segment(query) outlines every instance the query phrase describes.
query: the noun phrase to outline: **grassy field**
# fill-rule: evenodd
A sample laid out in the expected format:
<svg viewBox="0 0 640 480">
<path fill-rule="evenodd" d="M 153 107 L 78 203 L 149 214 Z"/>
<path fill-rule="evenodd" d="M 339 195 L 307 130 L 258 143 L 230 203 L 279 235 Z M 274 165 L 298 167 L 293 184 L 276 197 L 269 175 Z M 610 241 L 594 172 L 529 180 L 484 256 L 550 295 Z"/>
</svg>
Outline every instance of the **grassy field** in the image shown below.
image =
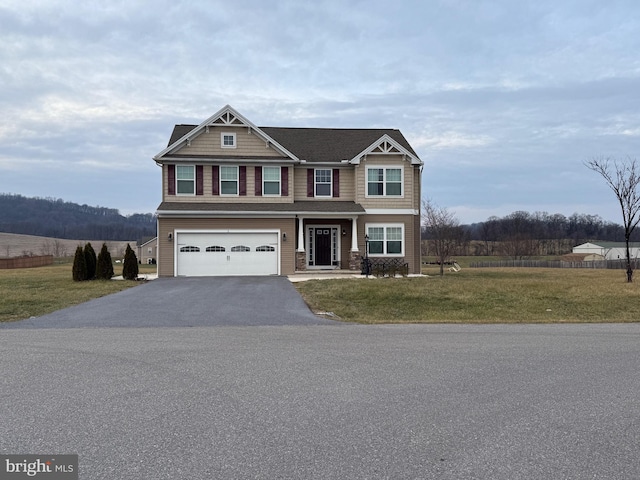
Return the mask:
<svg viewBox="0 0 640 480">
<path fill-rule="evenodd" d="M 129 281 L 101 281 L 73 282 L 72 277 L 72 263 L 70 262 L 44 267 L 25 269 L 0 270 L 0 321 L 4 322 L 23 319 L 48 313 L 73 305 L 139 285 L 139 282 Z M 155 266 L 140 265 L 140 274 L 155 272 Z M 122 264 L 118 264 L 114 266 L 116 276 L 122 273 Z"/>
<path fill-rule="evenodd" d="M 317 312 L 331 312 L 343 321 L 366 323 L 531 323 L 574 322 L 640 322 L 640 277 L 634 284 L 627 284 L 624 272 L 619 270 L 553 269 L 465 269 L 457 273 L 446 273 L 444 277 L 439 277 L 437 267 L 428 267 L 425 272 L 429 277 L 424 278 L 349 279 L 300 282 L 296 286 L 312 309 Z"/>
<path fill-rule="evenodd" d="M 551 269 L 464 269 L 457 273 L 446 272 L 444 277 L 439 277 L 437 266 L 428 266 L 423 271 L 430 276 L 419 278 L 314 280 L 294 284 L 315 312 L 331 312 L 343 321 L 365 323 L 530 323 L 571 322 L 640 322 L 640 273 L 636 274 L 636 283 L 627 284 L 623 270 Z M 110 281 L 73 282 L 71 278 L 71 262 L 47 267 L 16 270 L 0 270 L 0 321 L 11 321 L 37 316 L 138 285 L 138 282 Z M 155 273 L 155 266 L 140 265 L 140 273 Z M 121 274 L 122 264 L 116 264 L 116 275 Z"/>
</svg>

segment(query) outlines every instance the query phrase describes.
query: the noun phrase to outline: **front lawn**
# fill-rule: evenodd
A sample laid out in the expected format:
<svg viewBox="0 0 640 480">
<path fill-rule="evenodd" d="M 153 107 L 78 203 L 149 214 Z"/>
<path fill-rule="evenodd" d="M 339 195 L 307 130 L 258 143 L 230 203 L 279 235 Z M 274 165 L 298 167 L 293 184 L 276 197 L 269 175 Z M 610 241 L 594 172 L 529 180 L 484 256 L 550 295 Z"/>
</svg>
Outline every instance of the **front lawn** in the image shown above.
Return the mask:
<svg viewBox="0 0 640 480">
<path fill-rule="evenodd" d="M 72 277 L 72 263 L 64 263 L 45 267 L 21 269 L 0 270 L 0 322 L 19 320 L 35 316 L 40 316 L 63 308 L 126 289 L 139 284 L 133 281 L 99 281 L 73 282 Z M 140 265 L 140 274 L 155 272 L 155 266 L 146 266 Z M 120 275 L 122 271 L 122 264 L 115 264 L 114 268 L 116 275 Z"/>
<path fill-rule="evenodd" d="M 314 280 L 294 284 L 314 312 L 330 312 L 344 321 L 364 323 L 540 323 L 563 322 L 634 322 L 640 320 L 640 283 L 627 284 L 624 270 L 565 269 L 506 269 L 465 269 L 457 273 L 447 273 L 441 279 L 433 268 L 430 277 L 408 278 Z"/>
</svg>

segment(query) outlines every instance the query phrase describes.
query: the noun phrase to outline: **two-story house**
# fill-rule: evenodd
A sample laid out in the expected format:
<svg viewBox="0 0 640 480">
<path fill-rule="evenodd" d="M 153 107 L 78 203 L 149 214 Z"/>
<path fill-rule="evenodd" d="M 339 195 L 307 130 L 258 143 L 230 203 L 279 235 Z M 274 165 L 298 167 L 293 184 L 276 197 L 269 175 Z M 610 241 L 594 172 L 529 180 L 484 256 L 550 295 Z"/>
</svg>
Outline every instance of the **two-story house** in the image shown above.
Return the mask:
<svg viewBox="0 0 640 480">
<path fill-rule="evenodd" d="M 158 276 L 285 275 L 299 271 L 319 269 L 358 269 L 367 244 L 369 258 L 397 258 L 408 264 L 410 273 L 420 273 L 420 215 L 422 162 L 398 129 L 346 129 L 258 127 L 228 105 L 199 125 L 176 125 L 166 148 L 152 158 L 162 169 L 162 202 L 158 208 Z"/>
</svg>

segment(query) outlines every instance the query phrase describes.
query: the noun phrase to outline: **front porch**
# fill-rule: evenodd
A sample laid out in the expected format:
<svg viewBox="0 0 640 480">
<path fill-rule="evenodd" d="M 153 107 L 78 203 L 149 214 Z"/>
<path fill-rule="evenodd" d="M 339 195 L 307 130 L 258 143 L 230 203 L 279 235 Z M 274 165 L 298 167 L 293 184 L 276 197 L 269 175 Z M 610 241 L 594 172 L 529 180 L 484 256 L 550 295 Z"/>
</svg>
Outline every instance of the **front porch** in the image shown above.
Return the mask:
<svg viewBox="0 0 640 480">
<path fill-rule="evenodd" d="M 358 230 L 357 217 L 343 218 L 322 218 L 317 216 L 312 218 L 304 218 L 299 216 L 296 221 L 297 234 L 296 239 L 295 272 L 318 272 L 327 271 L 331 272 L 342 271 L 351 273 L 360 272 L 362 255 L 358 243 Z"/>
</svg>

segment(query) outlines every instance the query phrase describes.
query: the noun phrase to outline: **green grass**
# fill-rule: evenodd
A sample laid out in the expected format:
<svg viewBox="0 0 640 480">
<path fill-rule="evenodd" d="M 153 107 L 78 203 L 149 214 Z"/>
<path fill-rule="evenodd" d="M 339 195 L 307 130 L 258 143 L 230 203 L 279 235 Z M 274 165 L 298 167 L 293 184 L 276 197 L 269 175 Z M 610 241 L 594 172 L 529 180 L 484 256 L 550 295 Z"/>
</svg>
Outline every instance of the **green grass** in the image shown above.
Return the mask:
<svg viewBox="0 0 640 480">
<path fill-rule="evenodd" d="M 294 284 L 315 312 L 331 312 L 344 321 L 364 323 L 535 323 L 566 322 L 640 322 L 640 273 L 636 273 L 636 283 L 627 284 L 623 270 L 540 269 L 464 269 L 457 273 L 446 272 L 444 277 L 437 276 L 438 268 L 429 266 L 423 271 L 430 276 L 421 278 L 313 280 Z M 0 321 L 12 321 L 41 315 L 138 285 L 139 282 L 109 281 L 73 282 L 71 276 L 71 263 L 39 268 L 14 270 L 0 270 Z M 140 274 L 155 272 L 155 266 L 140 265 Z M 121 274 L 122 264 L 116 264 L 116 275 Z"/>
<path fill-rule="evenodd" d="M 52 312 L 63 308 L 126 289 L 139 284 L 139 282 L 125 281 L 98 281 L 76 282 L 72 281 L 72 263 L 64 263 L 40 268 L 0 270 L 0 322 L 19 320 Z M 155 272 L 155 266 L 140 265 L 140 274 Z M 116 276 L 122 274 L 122 264 L 118 264 L 114 266 Z"/>
<path fill-rule="evenodd" d="M 563 322 L 639 322 L 640 287 L 639 283 L 627 284 L 624 272 L 620 270 L 541 269 L 465 269 L 457 273 L 446 273 L 444 277 L 432 276 L 421 278 L 318 280 L 296 283 L 297 287 L 314 312 L 331 312 L 344 321 L 363 323 L 540 323 Z M 428 267 L 428 275 L 437 275 L 437 267 Z"/>
</svg>

